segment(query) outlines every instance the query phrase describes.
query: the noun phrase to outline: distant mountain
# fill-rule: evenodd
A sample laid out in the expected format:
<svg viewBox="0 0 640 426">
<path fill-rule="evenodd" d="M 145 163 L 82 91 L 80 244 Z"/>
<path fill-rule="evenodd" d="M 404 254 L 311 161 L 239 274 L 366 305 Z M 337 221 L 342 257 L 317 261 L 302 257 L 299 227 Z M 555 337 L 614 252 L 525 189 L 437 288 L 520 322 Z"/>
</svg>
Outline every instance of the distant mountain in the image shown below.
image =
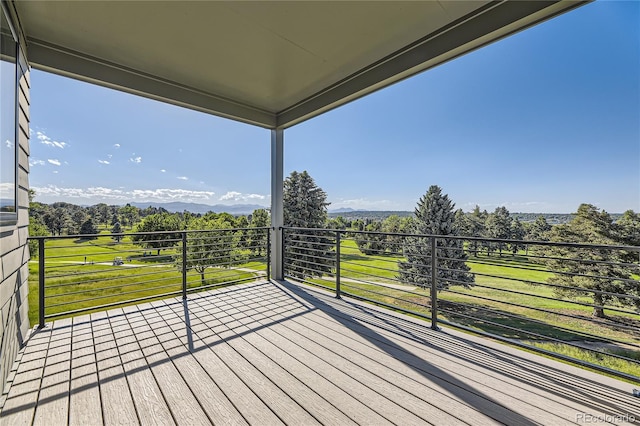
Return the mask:
<svg viewBox="0 0 640 426">
<path fill-rule="evenodd" d="M 412 216 L 414 212 L 408 211 L 377 211 L 359 210 L 355 210 L 347 208 L 343 209 L 332 210 L 328 212 L 328 217 L 334 217 L 341 216 L 345 219 L 349 220 L 362 219 L 379 220 L 383 220 L 392 215 L 396 215 L 401 217 Z"/>
<path fill-rule="evenodd" d="M 345 213 L 357 211 L 355 209 L 351 208 L 339 208 L 337 209 L 330 209 L 329 208 L 328 213 L 332 214 L 335 213 Z"/>
<path fill-rule="evenodd" d="M 136 203 L 129 203 L 137 208 L 144 209 L 148 207 L 163 208 L 170 212 L 180 212 L 187 211 L 193 213 L 198 213 L 203 214 L 209 212 L 221 213 L 224 212 L 234 215 L 252 214 L 255 209 L 265 209 L 268 207 L 251 204 L 247 204 L 225 205 L 221 204 L 211 205 L 195 203 L 175 202 L 162 203 L 154 202 L 145 203 L 135 202 Z"/>
</svg>

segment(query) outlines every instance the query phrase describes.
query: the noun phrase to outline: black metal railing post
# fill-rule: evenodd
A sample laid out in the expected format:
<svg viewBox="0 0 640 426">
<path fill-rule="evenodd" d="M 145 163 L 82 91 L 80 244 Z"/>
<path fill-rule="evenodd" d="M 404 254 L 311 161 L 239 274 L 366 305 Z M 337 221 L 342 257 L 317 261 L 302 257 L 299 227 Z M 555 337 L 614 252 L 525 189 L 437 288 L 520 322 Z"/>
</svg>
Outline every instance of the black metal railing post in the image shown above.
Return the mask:
<svg viewBox="0 0 640 426">
<path fill-rule="evenodd" d="M 341 239 L 340 232 L 338 229 L 336 232 L 336 265 L 335 269 L 336 273 L 336 280 L 335 284 L 336 288 L 336 298 L 341 299 L 341 293 L 340 282 L 341 278 L 340 265 L 340 253 Z"/>
<path fill-rule="evenodd" d="M 280 236 L 281 246 L 280 260 L 281 264 L 281 269 L 283 280 L 285 276 L 285 240 L 284 235 L 285 237 L 284 227 L 280 227 L 279 230 L 281 234 Z"/>
<path fill-rule="evenodd" d="M 437 290 L 437 239 L 434 235 L 431 239 L 431 328 L 434 330 L 439 330 L 438 323 L 437 313 L 438 309 Z"/>
<path fill-rule="evenodd" d="M 270 238 L 271 233 L 271 229 L 267 227 L 266 232 L 267 236 L 266 251 L 267 265 L 266 267 L 267 279 L 271 281 L 271 236 Z"/>
<path fill-rule="evenodd" d="M 38 241 L 39 270 L 39 328 L 41 329 L 45 327 L 45 238 L 39 238 Z"/>
<path fill-rule="evenodd" d="M 185 299 L 187 298 L 187 232 L 183 230 L 182 235 L 182 298 Z"/>
</svg>

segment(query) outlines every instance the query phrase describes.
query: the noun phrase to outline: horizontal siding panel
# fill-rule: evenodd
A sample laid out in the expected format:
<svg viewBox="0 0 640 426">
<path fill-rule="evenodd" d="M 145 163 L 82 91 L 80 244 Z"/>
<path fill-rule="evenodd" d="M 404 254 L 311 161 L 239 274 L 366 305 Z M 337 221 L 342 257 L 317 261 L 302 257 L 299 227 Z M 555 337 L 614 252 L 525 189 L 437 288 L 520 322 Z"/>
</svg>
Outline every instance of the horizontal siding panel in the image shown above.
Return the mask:
<svg viewBox="0 0 640 426">
<path fill-rule="evenodd" d="M 20 245 L 19 232 L 17 227 L 6 227 L 6 230 L 4 226 L 0 235 L 0 246 L 3 252 L 8 252 L 17 249 Z"/>
<path fill-rule="evenodd" d="M 29 87 L 28 87 L 25 79 L 24 78 L 20 78 L 18 86 L 19 86 L 19 100 L 22 105 L 23 101 L 27 104 L 25 105 L 30 105 L 30 96 Z M 28 108 L 24 110 L 28 112 Z M 24 74 L 24 70 L 20 70 L 23 72 Z"/>
<path fill-rule="evenodd" d="M 18 329 L 20 333 L 20 338 L 18 342 L 20 347 L 23 345 L 28 333 L 30 326 L 28 311 L 29 310 L 28 301 L 25 299 L 18 308 L 18 318 L 20 318 L 20 323 Z"/>
<path fill-rule="evenodd" d="M 21 128 L 21 130 L 18 134 L 18 141 L 19 145 L 28 157 L 30 154 L 30 138 L 28 134 L 28 128 L 26 134 Z"/>
<path fill-rule="evenodd" d="M 9 280 L 10 280 L 13 275 L 19 270 L 23 263 L 23 249 L 24 248 L 20 247 L 9 252 L 3 255 L 2 258 L 3 269 L 5 273 Z"/>
<path fill-rule="evenodd" d="M 15 273 L 11 275 L 0 284 L 0 306 L 6 305 L 14 295 L 14 294 L 18 288 L 17 281 L 19 274 Z"/>
<path fill-rule="evenodd" d="M 18 170 L 18 187 L 28 189 L 29 187 L 28 172 L 21 167 L 19 167 Z"/>
<path fill-rule="evenodd" d="M 18 207 L 24 207 L 28 208 L 29 204 L 28 190 L 25 188 L 19 187 L 18 190 Z M 19 214 L 18 226 L 28 226 L 28 216 L 22 220 L 21 219 Z"/>
<path fill-rule="evenodd" d="M 22 261 L 23 259 L 23 266 L 26 265 L 28 265 L 28 263 L 30 259 L 30 254 L 29 249 L 27 245 L 23 245 L 20 249 L 23 253 Z"/>
<path fill-rule="evenodd" d="M 28 155 L 22 149 L 18 149 L 18 164 L 19 168 L 22 168 L 26 173 L 28 170 L 29 165 L 28 160 Z"/>
<path fill-rule="evenodd" d="M 18 95 L 18 99 L 20 108 L 23 110 L 27 117 L 29 117 L 30 105 L 30 104 L 29 100 L 20 86 L 19 85 Z"/>
<path fill-rule="evenodd" d="M 30 89 L 31 88 L 30 75 L 30 69 L 28 68 L 25 70 L 27 71 L 23 70 L 22 76 L 20 80 L 25 82 L 27 87 Z"/>
<path fill-rule="evenodd" d="M 18 108 L 18 120 L 19 128 L 20 132 L 24 133 L 25 137 L 29 135 L 29 112 L 24 110 L 23 105 L 20 105 L 20 108 Z M 19 140 L 20 143 L 20 134 L 18 134 Z"/>
<path fill-rule="evenodd" d="M 20 227 L 26 227 L 29 225 L 28 208 L 29 207 L 21 206 L 19 204 L 18 211 L 18 221 L 17 225 Z M 26 194 L 26 191 L 22 191 L 25 192 Z"/>
<path fill-rule="evenodd" d="M 27 244 L 27 239 L 29 235 L 29 232 L 28 227 L 22 227 L 18 229 L 19 245 L 23 245 Z M 28 210 L 24 213 L 28 214 Z"/>
</svg>

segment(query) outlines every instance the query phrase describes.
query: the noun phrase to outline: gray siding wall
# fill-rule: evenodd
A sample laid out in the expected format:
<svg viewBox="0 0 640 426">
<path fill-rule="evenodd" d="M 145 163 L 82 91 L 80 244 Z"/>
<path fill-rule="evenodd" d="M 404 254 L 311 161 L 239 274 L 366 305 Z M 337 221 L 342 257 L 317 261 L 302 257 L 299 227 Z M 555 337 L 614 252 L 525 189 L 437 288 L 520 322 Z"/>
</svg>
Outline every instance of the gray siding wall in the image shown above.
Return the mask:
<svg viewBox="0 0 640 426">
<path fill-rule="evenodd" d="M 0 226 L 0 309 L 1 313 L 0 326 L 0 395 L 4 390 L 8 374 L 29 332 L 30 327 L 28 315 L 28 295 L 29 291 L 28 280 L 29 271 L 28 267 L 29 255 L 27 242 L 29 221 L 28 214 L 29 201 L 28 197 L 29 149 L 29 116 L 30 90 L 29 69 L 25 54 L 24 43 L 12 3 L 5 3 L 8 7 L 12 23 L 20 38 L 19 72 L 20 76 L 18 97 L 19 101 L 18 118 L 19 125 L 17 134 L 18 144 L 18 165 L 17 169 L 18 179 L 18 223 L 14 226 Z"/>
</svg>

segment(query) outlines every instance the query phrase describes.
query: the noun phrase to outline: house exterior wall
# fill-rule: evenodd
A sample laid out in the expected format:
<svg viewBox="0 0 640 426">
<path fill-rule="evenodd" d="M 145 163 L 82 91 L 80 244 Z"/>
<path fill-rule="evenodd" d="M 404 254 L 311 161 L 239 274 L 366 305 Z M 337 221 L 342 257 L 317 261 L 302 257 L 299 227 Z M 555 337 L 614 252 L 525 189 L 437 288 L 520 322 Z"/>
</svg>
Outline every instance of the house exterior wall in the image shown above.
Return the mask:
<svg viewBox="0 0 640 426">
<path fill-rule="evenodd" d="M 19 351 L 28 335 L 30 327 L 28 313 L 28 271 L 29 254 L 27 240 L 29 219 L 28 215 L 29 199 L 28 195 L 29 183 L 28 179 L 29 167 L 29 91 L 30 87 L 29 66 L 26 58 L 24 41 L 13 3 L 2 1 L 8 19 L 15 29 L 19 39 L 18 68 L 18 80 L 19 88 L 16 97 L 18 104 L 17 113 L 16 152 L 17 172 L 17 206 L 18 216 L 17 223 L 0 226 L 0 310 L 1 314 L 0 325 L 0 395 L 4 391 L 8 375 Z"/>
</svg>

